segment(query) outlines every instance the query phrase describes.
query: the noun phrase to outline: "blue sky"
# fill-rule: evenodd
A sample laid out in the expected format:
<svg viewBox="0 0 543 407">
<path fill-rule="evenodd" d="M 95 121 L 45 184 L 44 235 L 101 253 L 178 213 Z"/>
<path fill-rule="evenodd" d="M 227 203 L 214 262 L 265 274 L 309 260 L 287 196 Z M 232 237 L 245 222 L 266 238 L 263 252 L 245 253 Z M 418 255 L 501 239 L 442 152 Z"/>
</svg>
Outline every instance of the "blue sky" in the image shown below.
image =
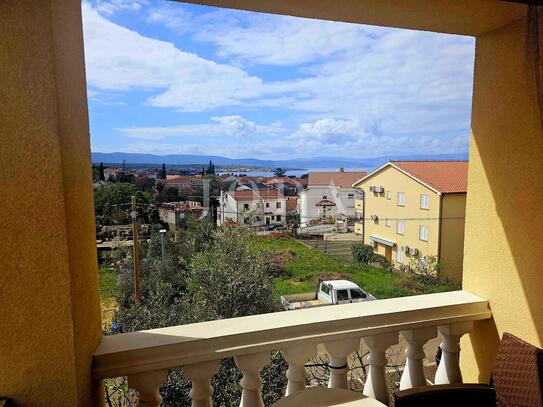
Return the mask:
<svg viewBox="0 0 543 407">
<path fill-rule="evenodd" d="M 467 152 L 468 146 L 474 52 L 474 39 L 465 37 L 254 13 L 155 0 L 86 0 L 82 2 L 92 150 L 104 152 L 140 152 L 160 154 L 211 154 L 239 158 L 247 157 L 269 159 L 322 156 L 343 157 L 373 157 L 388 154 L 434 154 Z"/>
</svg>

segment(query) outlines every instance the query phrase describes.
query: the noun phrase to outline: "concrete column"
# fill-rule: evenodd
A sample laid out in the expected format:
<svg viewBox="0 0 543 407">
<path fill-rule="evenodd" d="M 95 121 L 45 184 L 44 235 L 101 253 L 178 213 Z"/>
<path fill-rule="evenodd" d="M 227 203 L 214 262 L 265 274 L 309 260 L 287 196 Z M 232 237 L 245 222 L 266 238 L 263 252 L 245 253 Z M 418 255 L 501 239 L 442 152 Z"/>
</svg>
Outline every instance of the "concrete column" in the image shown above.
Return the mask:
<svg viewBox="0 0 543 407">
<path fill-rule="evenodd" d="M 99 385 L 90 379 L 92 355 L 101 337 L 100 311 L 94 227 L 93 198 L 80 5 L 80 0 L 0 1 L 0 67 L 0 128 L 2 144 L 0 159 L 0 170 L 4 177 L 0 185 L 0 220 L 4 237 L 0 250 L 0 282 L 4 289 L 0 298 L 3 332 L 0 336 L 0 365 L 6 374 L 0 375 L 1 394 L 14 398 L 20 405 L 37 406 L 70 406 L 99 405 Z"/>
<path fill-rule="evenodd" d="M 463 275 L 463 289 L 489 299 L 494 321 L 476 322 L 472 332 L 462 338 L 461 367 L 465 382 L 488 382 L 499 342 L 503 332 L 510 332 L 539 347 L 543 346 L 543 280 L 541 276 L 541 265 L 543 218 L 543 133 L 537 98 L 536 83 L 527 54 L 527 34 L 525 18 L 514 23 L 479 36 L 476 43 L 475 67 L 467 199 Z"/>
</svg>

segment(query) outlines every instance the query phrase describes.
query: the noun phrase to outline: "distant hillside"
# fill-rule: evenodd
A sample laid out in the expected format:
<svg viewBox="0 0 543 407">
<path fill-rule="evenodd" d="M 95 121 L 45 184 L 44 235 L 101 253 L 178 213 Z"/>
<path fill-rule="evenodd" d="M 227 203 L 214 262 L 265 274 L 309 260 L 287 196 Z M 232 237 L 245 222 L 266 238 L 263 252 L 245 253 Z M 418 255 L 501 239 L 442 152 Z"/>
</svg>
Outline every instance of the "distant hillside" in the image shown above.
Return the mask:
<svg viewBox="0 0 543 407">
<path fill-rule="evenodd" d="M 468 153 L 458 154 L 414 155 L 390 155 L 370 158 L 316 157 L 300 158 L 285 160 L 263 160 L 251 158 L 235 159 L 220 156 L 180 154 L 160 155 L 136 153 L 125 153 L 119 152 L 109 153 L 92 152 L 92 159 L 94 163 L 104 162 L 110 164 L 120 164 L 124 161 L 128 164 L 155 164 L 159 165 L 163 163 L 170 165 L 205 165 L 211 160 L 217 165 L 231 165 L 250 166 L 266 168 L 274 168 L 278 167 L 289 168 L 326 168 L 335 169 L 339 167 L 352 168 L 375 168 L 390 160 L 464 160 L 468 159 Z"/>
</svg>

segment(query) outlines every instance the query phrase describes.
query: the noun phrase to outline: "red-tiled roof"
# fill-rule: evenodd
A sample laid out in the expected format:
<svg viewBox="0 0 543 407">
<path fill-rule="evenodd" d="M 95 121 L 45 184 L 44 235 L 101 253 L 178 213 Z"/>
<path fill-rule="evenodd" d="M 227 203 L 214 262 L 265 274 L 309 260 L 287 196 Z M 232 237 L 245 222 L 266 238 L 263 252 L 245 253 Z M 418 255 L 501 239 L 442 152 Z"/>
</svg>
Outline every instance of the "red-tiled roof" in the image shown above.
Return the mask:
<svg viewBox="0 0 543 407">
<path fill-rule="evenodd" d="M 179 184 L 189 184 L 196 179 L 192 176 L 172 176 L 168 175 L 166 180 L 159 180 L 162 182 L 166 184 L 174 184 L 172 185 Z"/>
<path fill-rule="evenodd" d="M 228 192 L 229 195 L 233 197 L 237 201 L 245 201 L 262 200 L 279 199 L 283 199 L 284 197 L 278 190 L 272 189 L 265 189 L 267 190 L 243 191 Z"/>
<path fill-rule="evenodd" d="M 309 172 L 308 186 L 317 185 L 334 185 L 340 187 L 351 188 L 353 183 L 367 175 L 367 172 Z"/>
<path fill-rule="evenodd" d="M 441 193 L 452 193 L 467 192 L 468 161 L 391 161 L 391 163 Z"/>
</svg>

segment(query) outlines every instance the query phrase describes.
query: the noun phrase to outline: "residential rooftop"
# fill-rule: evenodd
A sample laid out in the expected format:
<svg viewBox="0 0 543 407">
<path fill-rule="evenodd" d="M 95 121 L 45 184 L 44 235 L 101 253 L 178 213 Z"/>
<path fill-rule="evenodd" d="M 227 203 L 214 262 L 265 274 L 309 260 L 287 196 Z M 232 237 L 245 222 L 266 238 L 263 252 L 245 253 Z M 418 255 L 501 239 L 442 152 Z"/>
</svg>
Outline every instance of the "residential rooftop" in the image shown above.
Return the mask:
<svg viewBox="0 0 543 407">
<path fill-rule="evenodd" d="M 326 186 L 333 185 L 337 187 L 347 188 L 351 188 L 353 183 L 367 175 L 367 172 L 353 172 L 335 171 L 333 172 L 310 172 L 308 179 L 308 186 L 313 186 L 322 185 Z"/>
<path fill-rule="evenodd" d="M 407 161 L 395 160 L 389 163 L 404 171 L 413 177 L 426 184 L 441 193 L 465 193 L 467 190 L 468 168 L 468 161 L 464 160 L 457 160 L 453 161 L 449 160 Z"/>
<path fill-rule="evenodd" d="M 280 191 L 272 189 L 264 189 L 266 190 L 242 191 L 232 191 L 234 192 L 226 191 L 230 196 L 237 201 L 244 201 L 263 200 L 284 199 L 284 195 Z"/>
</svg>

